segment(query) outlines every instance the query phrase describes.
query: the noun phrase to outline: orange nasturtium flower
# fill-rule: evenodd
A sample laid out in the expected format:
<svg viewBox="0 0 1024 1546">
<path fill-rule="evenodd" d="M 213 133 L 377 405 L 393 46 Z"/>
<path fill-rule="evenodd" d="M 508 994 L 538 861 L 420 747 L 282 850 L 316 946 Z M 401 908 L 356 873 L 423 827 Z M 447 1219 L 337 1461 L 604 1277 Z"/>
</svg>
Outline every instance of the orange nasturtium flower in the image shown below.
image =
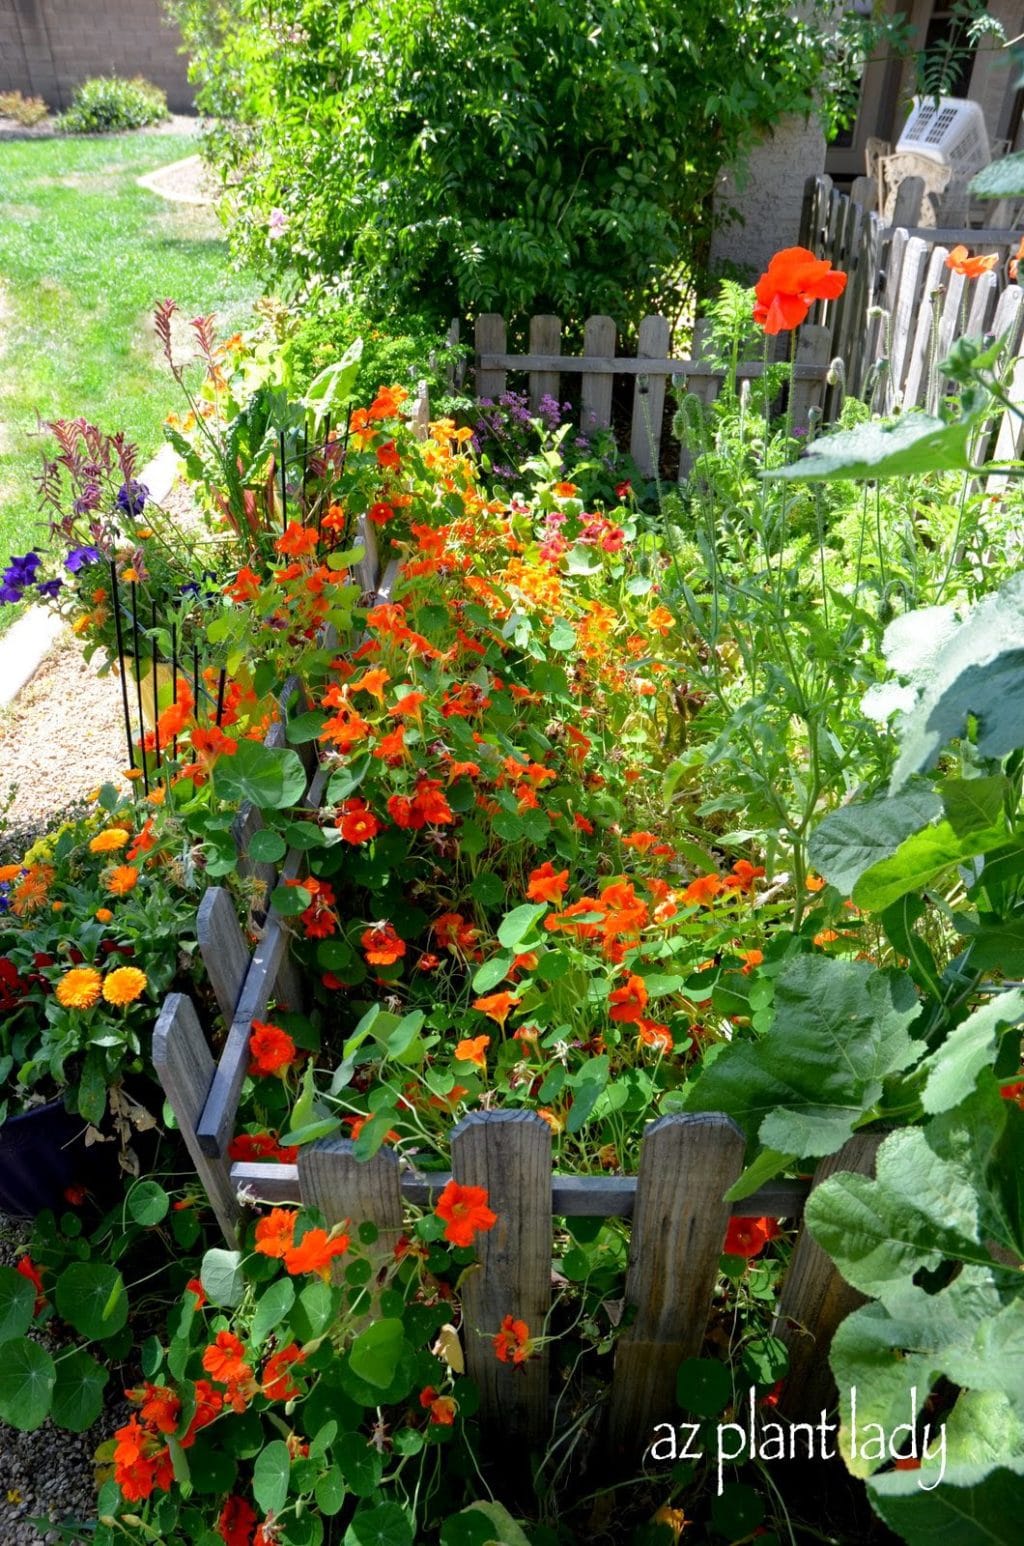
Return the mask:
<svg viewBox="0 0 1024 1546">
<path fill-rule="evenodd" d="M 299 1244 L 294 1244 L 285 1251 L 284 1262 L 286 1270 L 292 1275 L 316 1273 L 325 1281 L 329 1278 L 333 1259 L 348 1252 L 350 1237 L 343 1233 L 331 1237 L 325 1229 L 313 1228 L 306 1231 Z"/>
<path fill-rule="evenodd" d="M 635 1023 L 640 1021 L 648 1000 L 647 988 L 643 979 L 639 975 L 631 974 L 624 985 L 612 990 L 609 996 L 610 1018 L 618 1023 Z"/>
<path fill-rule="evenodd" d="M 680 895 L 681 902 L 685 905 L 708 905 L 723 890 L 723 884 L 717 875 L 709 874 L 699 877 L 690 883 Z"/>
<path fill-rule="evenodd" d="M 355 797 L 348 800 L 339 808 L 339 829 L 344 840 L 355 845 L 371 841 L 382 829 L 382 825 L 372 810 L 362 798 Z"/>
<path fill-rule="evenodd" d="M 103 998 L 109 1003 L 115 1006 L 125 1006 L 137 1000 L 148 986 L 148 980 L 145 973 L 136 967 L 126 966 L 116 969 L 108 974 L 104 980 L 102 990 Z"/>
<path fill-rule="evenodd" d="M 276 1207 L 258 1221 L 255 1231 L 255 1252 L 276 1259 L 283 1259 L 287 1250 L 292 1249 L 296 1216 L 295 1211 Z"/>
<path fill-rule="evenodd" d="M 946 266 L 952 271 L 969 279 L 976 279 L 993 269 L 999 261 L 998 253 L 985 256 L 970 256 L 967 247 L 963 245 L 958 245 L 950 251 L 946 260 Z"/>
<path fill-rule="evenodd" d="M 248 1046 L 252 1057 L 249 1072 L 259 1074 L 281 1074 L 296 1058 L 296 1045 L 288 1033 L 275 1025 L 254 1020 Z"/>
<path fill-rule="evenodd" d="M 723 888 L 727 890 L 737 890 L 747 894 L 753 893 L 757 879 L 764 877 L 766 872 L 764 866 L 755 866 L 745 859 L 739 859 L 733 866 L 731 873 L 724 879 Z"/>
<path fill-rule="evenodd" d="M 508 1314 L 503 1318 L 500 1331 L 491 1339 L 495 1354 L 499 1361 L 519 1365 L 525 1362 L 534 1351 L 527 1323 Z"/>
<path fill-rule="evenodd" d="M 391 965 L 406 954 L 407 947 L 405 942 L 400 938 L 390 922 L 384 921 L 367 928 L 361 936 L 361 942 L 367 962 L 374 965 Z"/>
<path fill-rule="evenodd" d="M 55 991 L 58 1002 L 65 1008 L 74 1009 L 91 1009 L 101 997 L 102 981 L 99 971 L 91 967 L 73 967 L 57 983 Z"/>
<path fill-rule="evenodd" d="M 300 1393 L 299 1388 L 291 1378 L 288 1371 L 294 1366 L 305 1362 L 305 1354 L 297 1342 L 293 1342 L 269 1356 L 262 1371 L 261 1380 L 263 1394 L 271 1401 L 288 1401 Z"/>
<path fill-rule="evenodd" d="M 420 1391 L 419 1400 L 420 1406 L 429 1411 L 431 1424 L 442 1426 L 453 1426 L 458 1409 L 457 1403 L 451 1396 L 440 1396 L 434 1387 L 429 1386 Z"/>
<path fill-rule="evenodd" d="M 472 1244 L 474 1234 L 491 1230 L 497 1221 L 497 1216 L 487 1205 L 487 1190 L 480 1187 L 463 1185 L 451 1179 L 443 1190 L 435 1206 L 435 1213 L 446 1225 L 444 1238 L 456 1246 L 467 1247 Z"/>
<path fill-rule="evenodd" d="M 753 319 L 769 335 L 791 330 L 804 321 L 813 302 L 821 300 L 834 300 L 843 294 L 847 281 L 846 274 L 833 270 L 828 260 L 816 258 L 808 249 L 798 246 L 785 249 L 775 254 L 755 287 L 755 303 Z"/>
<path fill-rule="evenodd" d="M 528 900 L 535 902 L 544 902 L 559 903 L 564 895 L 568 884 L 569 871 L 566 869 L 556 872 L 551 862 L 547 861 L 529 874 L 526 895 Z"/>
<path fill-rule="evenodd" d="M 457 1060 L 476 1063 L 481 1069 L 486 1069 L 486 1048 L 490 1045 L 491 1039 L 487 1034 L 472 1038 L 468 1038 L 458 1041 L 453 1054 Z"/>
<path fill-rule="evenodd" d="M 503 991 L 475 999 L 471 1007 L 484 1014 L 496 1022 L 500 1027 L 504 1027 L 512 1007 L 520 1002 L 520 996 L 507 991 Z"/>
</svg>

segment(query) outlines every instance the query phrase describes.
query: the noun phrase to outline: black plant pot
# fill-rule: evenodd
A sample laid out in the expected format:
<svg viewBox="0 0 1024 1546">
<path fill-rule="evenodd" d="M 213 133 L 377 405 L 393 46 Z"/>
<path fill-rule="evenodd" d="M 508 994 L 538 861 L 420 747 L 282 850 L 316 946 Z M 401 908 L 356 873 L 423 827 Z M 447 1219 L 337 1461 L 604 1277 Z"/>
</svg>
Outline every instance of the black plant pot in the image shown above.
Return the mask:
<svg viewBox="0 0 1024 1546">
<path fill-rule="evenodd" d="M 83 1142 L 84 1125 L 80 1117 L 72 1116 L 60 1101 L 54 1101 L 8 1119 L 0 1128 L 0 1212 L 15 1218 L 32 1218 L 45 1209 L 62 1207 L 64 1189 L 72 1185 L 87 1183 L 82 1171 L 91 1167 L 91 1157 Z"/>
</svg>

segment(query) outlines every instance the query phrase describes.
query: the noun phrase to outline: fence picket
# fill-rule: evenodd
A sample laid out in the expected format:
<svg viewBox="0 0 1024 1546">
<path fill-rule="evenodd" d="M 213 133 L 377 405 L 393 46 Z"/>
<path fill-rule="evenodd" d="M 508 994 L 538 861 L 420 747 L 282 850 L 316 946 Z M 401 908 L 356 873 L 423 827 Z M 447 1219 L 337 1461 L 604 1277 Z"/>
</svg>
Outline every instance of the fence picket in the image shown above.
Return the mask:
<svg viewBox="0 0 1024 1546">
<path fill-rule="evenodd" d="M 996 273 L 989 271 L 979 277 L 975 283 L 965 332 L 965 336 L 976 339 L 982 339 L 988 329 L 989 319 L 994 305 L 998 282 Z"/>
<path fill-rule="evenodd" d="M 584 375 L 581 384 L 581 404 L 580 425 L 581 433 L 585 436 L 610 428 L 614 377 L 611 371 L 601 371 Z M 586 320 L 584 328 L 584 355 L 610 359 L 614 357 L 616 344 L 616 325 L 613 319 L 604 315 L 593 315 Z"/>
<path fill-rule="evenodd" d="M 834 1405 L 836 1395 L 827 1356 L 833 1333 L 845 1316 L 864 1302 L 864 1298 L 844 1281 L 826 1253 L 803 1226 L 796 1243 L 782 1290 L 773 1331 L 788 1347 L 790 1364 L 783 1388 L 781 1411 L 791 1421 L 808 1421 Z M 815 1171 L 811 1190 L 836 1172 L 845 1171 L 873 1175 L 876 1151 L 882 1138 L 878 1135 L 857 1134 L 836 1154 L 822 1160 Z"/>
<path fill-rule="evenodd" d="M 558 357 L 561 352 L 561 320 L 556 316 L 544 314 L 531 317 L 529 327 L 529 350 L 531 354 Z M 530 372 L 528 389 L 531 410 L 534 414 L 538 412 L 541 400 L 546 396 L 558 400 L 560 392 L 560 371 L 556 368 L 549 370 Z"/>
<path fill-rule="evenodd" d="M 806 324 L 800 330 L 797 343 L 796 364 L 820 367 L 821 375 L 818 379 L 796 376 L 791 385 L 791 421 L 794 429 L 807 429 L 810 409 L 821 407 L 825 389 L 824 372 L 828 366 L 831 350 L 831 336 L 828 328 L 822 325 Z"/>
<path fill-rule="evenodd" d="M 947 249 L 936 245 L 930 252 L 922 293 L 917 297 L 916 326 L 907 359 L 906 377 L 902 397 L 902 410 L 921 406 L 927 389 L 931 372 L 932 347 L 936 318 L 937 297 L 942 289 Z"/>
<path fill-rule="evenodd" d="M 939 363 L 946 359 L 955 338 L 961 332 L 966 321 L 966 309 L 965 292 L 967 281 L 964 274 L 953 272 L 948 274 L 942 308 L 938 323 L 937 344 L 935 355 L 936 365 L 930 380 L 927 406 L 930 413 L 937 412 L 939 399 L 946 386 L 947 378 L 941 375 L 937 368 Z"/>
<path fill-rule="evenodd" d="M 354 1156 L 354 1144 L 348 1139 L 326 1139 L 300 1148 L 298 1164 L 299 1183 L 303 1204 L 318 1208 L 329 1227 L 348 1222 L 355 1228 L 362 1223 L 373 1223 L 380 1232 L 378 1246 L 382 1252 L 392 1254 L 402 1231 L 403 1215 L 398 1159 L 393 1151 L 385 1147 L 369 1160 L 359 1161 Z M 335 1281 L 343 1280 L 345 1264 L 344 1258 L 334 1264 Z"/>
<path fill-rule="evenodd" d="M 700 415 L 700 425 L 694 424 L 694 430 L 700 429 L 701 439 L 705 437 L 707 425 L 707 409 L 717 396 L 719 384 L 715 377 L 699 376 L 692 379 L 684 372 L 680 378 L 687 396 L 695 399 L 701 408 L 693 410 L 694 420 Z M 691 353 L 695 362 L 702 362 L 707 358 L 711 333 L 710 319 L 702 318 L 695 321 L 691 345 Z M 688 479 L 700 449 L 694 450 L 684 443 L 680 447 L 678 481 L 681 485 Z M 689 408 L 685 413 L 689 418 Z"/>
<path fill-rule="evenodd" d="M 496 402 L 506 390 L 506 370 L 481 368 L 479 361 L 486 354 L 504 354 L 506 349 L 506 328 L 504 318 L 497 314 L 481 314 L 475 321 L 475 351 L 477 362 L 475 389 L 478 400 L 488 399 Z"/>
<path fill-rule="evenodd" d="M 452 1133 L 452 1173 L 460 1184 L 484 1187 L 498 1222 L 475 1240 L 481 1269 L 466 1276 L 463 1292 L 463 1315 L 468 1330 L 465 1347 L 467 1373 L 478 1385 L 481 1400 L 479 1420 L 484 1433 L 500 1434 L 513 1450 L 517 1441 L 530 1445 L 542 1437 L 547 1427 L 549 1361 L 546 1346 L 519 1368 L 498 1361 L 490 1341 L 507 1314 L 526 1322 L 532 1335 L 542 1334 L 551 1303 L 551 1130 L 541 1117 L 524 1110 L 468 1114 Z"/>
<path fill-rule="evenodd" d="M 197 939 L 204 964 L 220 1010 L 229 1025 L 232 1021 L 249 965 L 250 955 L 249 948 L 237 918 L 234 900 L 225 887 L 211 886 L 205 892 L 197 912 Z"/>
<path fill-rule="evenodd" d="M 666 386 L 665 374 L 653 374 L 638 377 L 634 395 L 630 451 L 635 462 L 644 476 L 655 476 L 658 470 Z M 648 359 L 661 360 L 667 356 L 670 338 L 669 322 L 663 317 L 655 315 L 643 319 L 639 327 L 637 354 L 638 362 Z"/>
<path fill-rule="evenodd" d="M 731 1208 L 722 1198 L 742 1170 L 745 1140 L 731 1119 L 718 1114 L 667 1115 L 647 1127 L 642 1149 L 626 1288 L 626 1303 L 636 1308 L 636 1320 L 617 1343 L 609 1413 L 611 1444 L 616 1455 L 640 1461 L 656 1422 L 670 1420 L 675 1408 L 676 1369 L 683 1359 L 699 1356 Z"/>
<path fill-rule="evenodd" d="M 882 412 L 892 412 L 902 391 L 907 369 L 922 280 L 928 260 L 928 245 L 922 238 L 912 237 L 907 241 L 901 271 L 899 292 L 892 324 L 891 364 Z"/>
<path fill-rule="evenodd" d="M 196 1128 L 214 1076 L 215 1066 L 192 1003 L 185 994 L 171 993 L 165 1000 L 153 1034 L 152 1057 L 157 1074 L 197 1173 L 228 1243 L 233 1245 L 241 1212 L 225 1159 L 206 1155 L 198 1140 Z"/>
</svg>

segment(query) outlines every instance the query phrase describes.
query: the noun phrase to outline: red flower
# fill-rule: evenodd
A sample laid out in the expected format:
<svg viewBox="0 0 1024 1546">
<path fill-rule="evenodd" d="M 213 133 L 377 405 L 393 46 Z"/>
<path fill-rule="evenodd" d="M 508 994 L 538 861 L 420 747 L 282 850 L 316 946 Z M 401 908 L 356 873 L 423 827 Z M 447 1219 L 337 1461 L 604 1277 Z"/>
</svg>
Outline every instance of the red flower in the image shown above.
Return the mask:
<svg viewBox="0 0 1024 1546">
<path fill-rule="evenodd" d="M 253 1530 L 257 1522 L 257 1515 L 247 1500 L 239 1496 L 233 1495 L 228 1497 L 223 1506 L 217 1525 L 217 1530 L 226 1546 L 251 1546 Z"/>
<path fill-rule="evenodd" d="M 457 1246 L 467 1247 L 472 1244 L 474 1233 L 492 1230 L 498 1218 L 487 1205 L 487 1191 L 482 1187 L 464 1186 L 452 1179 L 446 1185 L 435 1206 L 435 1214 L 447 1224 L 443 1234 L 449 1242 Z"/>
<path fill-rule="evenodd" d="M 276 1135 L 268 1132 L 254 1134 L 244 1133 L 237 1134 L 230 1142 L 228 1151 L 230 1159 L 245 1162 L 257 1162 L 263 1160 L 269 1160 L 293 1165 L 297 1160 L 298 1150 L 297 1146 L 282 1147 L 278 1144 Z"/>
<path fill-rule="evenodd" d="M 285 1269 L 292 1275 L 315 1273 L 326 1281 L 330 1274 L 333 1259 L 348 1252 L 349 1236 L 343 1233 L 331 1238 L 325 1229 L 315 1228 L 306 1231 L 300 1242 L 284 1252 Z"/>
<path fill-rule="evenodd" d="M 269 1400 L 289 1400 L 299 1394 L 299 1388 L 291 1378 L 288 1371 L 293 1367 L 305 1361 L 305 1355 L 298 1343 L 294 1342 L 276 1352 L 266 1361 L 262 1372 L 261 1381 L 263 1393 Z"/>
<path fill-rule="evenodd" d="M 354 798 L 346 801 L 339 809 L 340 820 L 339 829 L 344 840 L 355 845 L 365 843 L 373 839 L 382 829 L 382 825 L 365 801 L 360 798 Z"/>
<path fill-rule="evenodd" d="M 361 942 L 368 963 L 376 965 L 391 965 L 406 954 L 407 945 L 397 934 L 391 923 L 385 921 L 372 926 L 362 933 Z"/>
<path fill-rule="evenodd" d="M 46 1303 L 46 1299 L 43 1289 L 41 1271 L 27 1253 L 19 1258 L 15 1270 L 29 1281 L 36 1290 L 36 1299 L 33 1313 L 37 1316 Z"/>
<path fill-rule="evenodd" d="M 201 1282 L 199 1278 L 191 1278 L 186 1285 L 186 1291 L 190 1292 L 195 1296 L 196 1302 L 194 1307 L 196 1311 L 202 1309 L 207 1302 L 207 1298 Z"/>
<path fill-rule="evenodd" d="M 294 1062 L 297 1052 L 294 1041 L 284 1030 L 271 1024 L 253 1020 L 249 1046 L 252 1059 L 248 1072 L 253 1074 L 266 1075 L 283 1074 L 284 1070 Z"/>
<path fill-rule="evenodd" d="M 733 866 L 731 874 L 726 877 L 723 883 L 723 888 L 727 890 L 733 889 L 749 895 L 753 892 L 757 879 L 764 877 L 765 871 L 764 866 L 755 866 L 745 859 L 740 859 Z"/>
<path fill-rule="evenodd" d="M 376 456 L 378 464 L 382 469 L 398 469 L 402 463 L 395 443 L 392 439 L 376 449 Z"/>
<path fill-rule="evenodd" d="M 520 1365 L 530 1357 L 533 1350 L 527 1323 L 508 1314 L 504 1317 L 499 1331 L 491 1340 L 498 1361 Z"/>
<path fill-rule="evenodd" d="M 832 269 L 830 261 L 816 258 L 813 253 L 803 247 L 791 247 L 776 253 L 755 288 L 756 302 L 752 318 L 770 335 L 793 329 L 805 320 L 812 303 L 819 300 L 834 300 L 843 294 L 847 281 L 846 275 Z"/>
<path fill-rule="evenodd" d="M 114 1478 L 125 1499 L 132 1502 L 145 1500 L 156 1490 L 167 1491 L 173 1483 L 173 1467 L 168 1448 L 157 1441 L 133 1416 L 126 1425 L 115 1431 Z"/>
<path fill-rule="evenodd" d="M 723 1254 L 749 1258 L 758 1255 L 770 1239 L 780 1232 L 775 1220 L 764 1218 L 734 1217 L 730 1219 L 723 1249 Z"/>
</svg>

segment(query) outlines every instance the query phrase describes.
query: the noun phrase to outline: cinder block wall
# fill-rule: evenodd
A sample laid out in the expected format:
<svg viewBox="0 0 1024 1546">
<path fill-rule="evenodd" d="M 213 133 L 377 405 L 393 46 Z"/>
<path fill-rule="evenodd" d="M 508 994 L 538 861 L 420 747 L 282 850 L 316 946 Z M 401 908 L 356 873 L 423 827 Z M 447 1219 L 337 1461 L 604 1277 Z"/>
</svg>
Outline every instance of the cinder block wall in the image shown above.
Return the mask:
<svg viewBox="0 0 1024 1546">
<path fill-rule="evenodd" d="M 54 111 L 69 105 L 74 87 L 86 78 L 102 75 L 143 76 L 166 91 L 171 111 L 192 111 L 193 99 L 178 31 L 166 21 L 161 0 L 0 0 L 0 90 L 20 90 L 23 94 L 42 97 Z"/>
</svg>

